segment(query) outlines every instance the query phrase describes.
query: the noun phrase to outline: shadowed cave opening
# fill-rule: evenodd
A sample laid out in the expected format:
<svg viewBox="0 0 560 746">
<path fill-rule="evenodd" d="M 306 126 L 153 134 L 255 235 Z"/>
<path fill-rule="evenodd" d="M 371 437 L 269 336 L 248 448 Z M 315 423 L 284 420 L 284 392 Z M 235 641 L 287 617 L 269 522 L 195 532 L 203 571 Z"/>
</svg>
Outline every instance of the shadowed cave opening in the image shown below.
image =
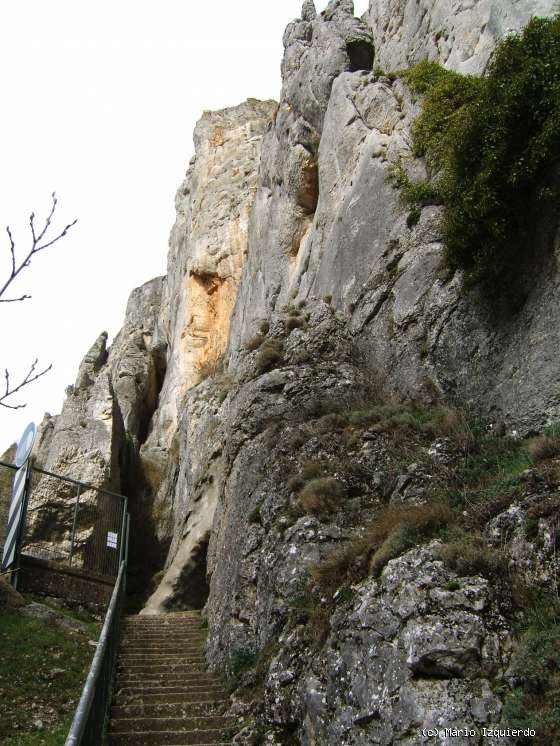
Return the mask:
<svg viewBox="0 0 560 746">
<path fill-rule="evenodd" d="M 361 41 L 348 42 L 346 49 L 350 62 L 350 72 L 355 72 L 364 70 L 369 71 L 373 70 L 374 56 L 374 47 L 367 41 L 361 40 Z"/>
<path fill-rule="evenodd" d="M 207 578 L 207 558 L 209 539 L 208 532 L 193 549 L 189 560 L 183 569 L 174 589 L 174 594 L 165 604 L 169 610 L 193 610 L 202 609 L 208 599 L 209 589 Z"/>
<path fill-rule="evenodd" d="M 152 364 L 150 370 L 148 386 L 145 396 L 143 409 L 138 426 L 138 442 L 140 446 L 145 442 L 149 434 L 153 415 L 157 409 L 159 402 L 159 398 L 166 374 L 167 366 L 167 345 L 162 345 L 151 350 L 151 360 Z"/>
</svg>

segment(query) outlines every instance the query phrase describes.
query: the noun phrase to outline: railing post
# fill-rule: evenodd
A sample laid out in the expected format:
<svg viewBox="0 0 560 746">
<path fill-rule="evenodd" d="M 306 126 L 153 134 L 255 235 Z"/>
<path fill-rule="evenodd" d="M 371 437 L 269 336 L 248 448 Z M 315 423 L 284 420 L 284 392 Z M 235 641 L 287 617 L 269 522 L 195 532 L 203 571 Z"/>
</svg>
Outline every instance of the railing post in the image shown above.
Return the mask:
<svg viewBox="0 0 560 746">
<path fill-rule="evenodd" d="M 127 543 L 127 508 L 128 500 L 127 496 L 124 495 L 122 505 L 122 513 L 121 528 L 119 542 L 119 565 L 125 558 L 125 547 Z"/>
<path fill-rule="evenodd" d="M 69 566 L 71 566 L 73 557 L 74 549 L 75 537 L 77 522 L 81 489 L 81 485 L 78 485 L 77 489 L 76 498 L 76 502 L 74 511 L 73 522 L 71 537 L 71 543 L 69 559 Z"/>
<path fill-rule="evenodd" d="M 127 565 L 128 563 L 129 544 L 130 524 L 130 516 L 127 512 L 126 517 L 126 524 L 125 543 L 124 560 Z"/>
</svg>

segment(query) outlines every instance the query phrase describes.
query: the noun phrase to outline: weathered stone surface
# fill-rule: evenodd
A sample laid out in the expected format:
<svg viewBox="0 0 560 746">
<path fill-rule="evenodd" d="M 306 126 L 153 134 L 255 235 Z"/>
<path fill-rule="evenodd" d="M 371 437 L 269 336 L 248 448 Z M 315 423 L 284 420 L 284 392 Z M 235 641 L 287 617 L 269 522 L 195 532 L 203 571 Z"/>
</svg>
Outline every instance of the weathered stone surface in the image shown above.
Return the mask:
<svg viewBox="0 0 560 746">
<path fill-rule="evenodd" d="M 230 347 L 235 359 L 236 349 L 253 321 L 286 303 L 292 289 L 297 287 L 296 276 L 304 270 L 305 246 L 314 228 L 314 216 L 319 196 L 319 146 L 332 87 L 340 74 L 355 67 L 371 70 L 373 63 L 371 33 L 363 23 L 353 17 L 352 3 L 331 2 L 325 12 L 311 20 L 297 20 L 288 25 L 284 37 L 285 54 L 282 65 L 283 81 L 281 100 L 274 126 L 265 138 L 254 208 L 249 227 L 249 253 L 232 322 Z M 354 49 L 363 50 L 355 55 Z M 305 19 L 311 18 L 304 12 Z"/>
<path fill-rule="evenodd" d="M 414 64 L 426 58 L 440 62 L 449 68 L 463 73 L 478 74 L 484 70 L 497 42 L 507 34 L 522 29 L 533 16 L 549 17 L 560 11 L 557 0 L 371 0 L 367 17 L 373 32 L 378 64 L 387 71 L 394 71 Z"/>
<path fill-rule="evenodd" d="M 267 700 L 279 723 L 294 718 L 293 706 L 298 707 L 297 720 L 304 723 L 301 744 L 392 744 L 419 744 L 429 741 L 421 735 L 422 728 L 469 727 L 478 729 L 486 723 L 495 725 L 500 722 L 501 702 L 493 688 L 504 672 L 510 646 L 507 624 L 493 604 L 486 579 L 464 578 L 460 590 L 446 590 L 452 576 L 438 559 L 437 542 L 426 547 L 413 550 L 388 563 L 379 581 L 369 580 L 354 588 L 354 599 L 340 608 L 332 618 L 330 634 L 320 656 L 303 661 L 296 658 L 288 645 L 282 645 L 282 651 L 271 665 L 267 682 Z M 291 688 L 282 684 L 281 673 L 286 667 L 300 674 Z"/>
<path fill-rule="evenodd" d="M 146 440 L 151 418 L 158 405 L 158 396 L 162 385 L 166 367 L 166 347 L 157 324 L 165 283 L 164 278 L 157 278 L 132 291 L 129 298 L 123 327 L 115 339 L 109 354 L 108 364 L 111 372 L 112 388 L 118 404 L 123 428 L 137 447 Z"/>
<path fill-rule="evenodd" d="M 558 521 L 558 499 L 554 493 L 546 492 L 516 501 L 506 510 L 491 520 L 486 527 L 486 535 L 490 543 L 497 547 L 505 547 L 510 563 L 511 570 L 523 577 L 528 587 L 556 587 L 557 579 L 560 569 L 560 561 L 557 556 L 556 546 L 559 526 Z"/>
<path fill-rule="evenodd" d="M 370 368 L 390 393 L 429 400 L 444 394 L 468 407 L 504 421 L 509 428 L 527 431 L 556 420 L 560 411 L 558 388 L 550 383 L 559 376 L 553 351 L 559 344 L 554 299 L 559 292 L 556 268 L 559 242 L 556 226 L 543 215 L 542 229 L 533 246 L 530 270 L 522 272 L 526 299 L 521 308 L 509 313 L 492 304 L 479 289 L 465 289 L 460 271 L 450 278 L 445 269 L 441 232 L 441 207 L 425 206 L 417 226 L 407 227 L 407 213 L 390 181 L 391 168 L 401 161 L 413 179 L 425 176 L 423 163 L 412 156 L 410 128 L 420 109 L 401 80 L 393 81 L 366 71 L 350 72 L 340 69 L 330 85 L 328 103 L 320 95 L 322 118 L 307 110 L 315 135 L 305 146 L 316 155 L 318 183 L 316 208 L 309 214 L 302 212 L 284 166 L 298 160 L 302 116 L 293 120 L 300 104 L 291 91 L 302 74 L 313 87 L 333 76 L 333 67 L 308 66 L 316 40 L 321 51 L 320 33 L 337 34 L 342 46 L 347 19 L 340 7 L 330 21 L 320 15 L 313 26 L 312 42 L 298 58 L 293 51 L 292 35 L 300 22 L 290 25 L 284 67 L 284 86 L 276 126 L 265 141 L 259 186 L 249 232 L 249 254 L 232 323 L 230 367 L 237 365 L 237 352 L 249 328 L 254 328 L 272 310 L 303 298 L 330 296 L 335 306 L 351 313 L 351 328 Z"/>
<path fill-rule="evenodd" d="M 230 317 L 247 251 L 247 226 L 254 195 L 262 139 L 276 111 L 276 103 L 250 99 L 239 106 L 217 112 L 206 112 L 196 126 L 194 137 L 196 152 L 176 197 L 177 218 L 171 232 L 167 275 L 160 317 L 161 337 L 166 343 L 169 363 L 154 425 L 157 437 L 152 438 L 146 448 L 168 447 L 177 427 L 178 415 L 186 391 L 201 378 L 205 365 L 212 367 L 224 351 L 227 343 Z"/>
<path fill-rule="evenodd" d="M 204 402 L 204 383 L 200 392 L 188 392 L 197 382 L 220 369 L 220 360 L 228 341 L 230 320 L 247 251 L 247 235 L 249 216 L 253 204 L 263 138 L 276 113 L 277 103 L 251 99 L 237 107 L 204 114 L 195 131 L 196 154 L 176 197 L 177 219 L 171 234 L 167 281 L 159 324 L 165 337 L 169 363 L 148 439 L 141 449 L 141 460 L 155 498 L 158 535 L 171 542 L 165 575 L 161 587 L 146 607 L 153 612 L 177 603 L 176 591 L 188 585 L 187 580 L 203 566 L 216 503 L 220 464 L 219 460 L 220 440 L 216 425 L 219 402 Z M 227 389 L 227 380 L 223 377 L 222 390 Z"/>
<path fill-rule="evenodd" d="M 94 486 L 117 492 L 121 490 L 123 451 L 128 441 L 137 445 L 145 436 L 149 420 L 157 402 L 157 359 L 152 343 L 161 296 L 162 278 L 158 278 L 133 291 L 129 301 L 124 325 L 109 351 L 107 347 L 107 334 L 102 332 L 82 361 L 75 384 L 69 387 L 61 415 L 54 418 L 47 414 L 40 427 L 34 454 L 39 464 L 47 470 Z M 68 558 L 76 492 L 76 488 L 48 477 L 36 478 L 30 501 L 24 550 L 28 553 L 53 559 Z M 77 550 L 75 561 L 79 563 L 83 552 L 92 538 L 97 512 L 104 510 L 94 490 L 82 490 L 76 536 Z"/>
<path fill-rule="evenodd" d="M 69 630 L 76 632 L 87 633 L 90 626 L 86 623 L 67 615 L 44 604 L 33 602 L 26 605 L 21 609 L 21 613 L 32 618 L 41 620 L 55 624 Z"/>
</svg>

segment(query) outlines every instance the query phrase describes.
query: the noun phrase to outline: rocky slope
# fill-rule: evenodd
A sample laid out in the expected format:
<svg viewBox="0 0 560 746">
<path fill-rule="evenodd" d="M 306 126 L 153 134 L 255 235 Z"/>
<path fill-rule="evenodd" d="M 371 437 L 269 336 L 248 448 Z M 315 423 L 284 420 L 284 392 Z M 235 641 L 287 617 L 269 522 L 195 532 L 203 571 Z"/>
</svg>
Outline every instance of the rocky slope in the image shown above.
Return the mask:
<svg viewBox="0 0 560 746">
<path fill-rule="evenodd" d="M 538 447 L 545 466 L 534 469 L 528 450 L 513 437 L 537 432 L 559 420 L 558 228 L 543 217 L 524 285 L 524 303 L 515 314 L 504 312 L 445 266 L 440 206 L 426 206 L 412 225 L 390 176 L 399 162 L 415 178 L 426 174 L 425 163 L 413 155 L 411 129 L 422 105 L 395 71 L 427 56 L 461 72 L 482 73 L 497 40 L 537 15 L 553 15 L 554 1 L 373 0 L 363 19 L 354 18 L 351 0 L 332 0 L 321 14 L 306 0 L 300 18 L 289 24 L 284 35 L 283 84 L 279 104 L 249 100 L 238 107 L 204 115 L 195 131 L 196 154 L 176 198 L 177 219 L 171 234 L 167 275 L 133 292 L 123 329 L 108 352 L 103 334 L 88 353 L 61 415 L 44 424 L 41 447 L 46 467 L 127 492 L 133 516 L 132 561 L 138 589 L 153 588 L 143 613 L 205 607 L 209 622 L 208 661 L 241 687 L 236 710 L 256 717 L 258 725 L 240 735 L 240 743 L 364 744 L 429 743 L 422 728 L 474 728 L 477 733 L 441 743 L 479 743 L 481 727 L 508 726 L 508 705 L 523 677 L 515 668 L 521 639 L 514 629 L 526 588 L 556 584 L 557 442 L 553 434 Z M 58 496 L 44 489 L 45 511 L 66 510 Z M 453 517 L 432 508 L 444 494 L 453 497 Z M 489 429 L 473 432 L 471 417 L 479 417 Z"/>
</svg>

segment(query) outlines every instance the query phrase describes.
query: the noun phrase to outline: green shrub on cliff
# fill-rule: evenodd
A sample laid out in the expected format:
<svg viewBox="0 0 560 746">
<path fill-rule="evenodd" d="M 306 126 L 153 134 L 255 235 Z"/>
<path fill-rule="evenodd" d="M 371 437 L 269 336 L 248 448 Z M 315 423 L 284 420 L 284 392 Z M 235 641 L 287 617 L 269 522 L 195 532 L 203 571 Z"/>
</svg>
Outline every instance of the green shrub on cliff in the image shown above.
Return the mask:
<svg viewBox="0 0 560 746">
<path fill-rule="evenodd" d="M 518 268 L 523 257 L 527 255 L 535 235 L 536 219 L 551 204 L 558 215 L 558 193 L 552 181 L 560 159 L 560 16 L 550 19 L 533 19 L 521 34 L 510 35 L 498 45 L 483 77 L 463 76 L 426 61 L 400 74 L 414 91 L 425 97 L 423 110 L 414 127 L 413 137 L 416 154 L 426 156 L 429 167 L 438 174 L 437 191 L 445 207 L 443 231 L 447 259 L 451 267 L 465 269 L 468 280 L 496 285 Z"/>
</svg>

